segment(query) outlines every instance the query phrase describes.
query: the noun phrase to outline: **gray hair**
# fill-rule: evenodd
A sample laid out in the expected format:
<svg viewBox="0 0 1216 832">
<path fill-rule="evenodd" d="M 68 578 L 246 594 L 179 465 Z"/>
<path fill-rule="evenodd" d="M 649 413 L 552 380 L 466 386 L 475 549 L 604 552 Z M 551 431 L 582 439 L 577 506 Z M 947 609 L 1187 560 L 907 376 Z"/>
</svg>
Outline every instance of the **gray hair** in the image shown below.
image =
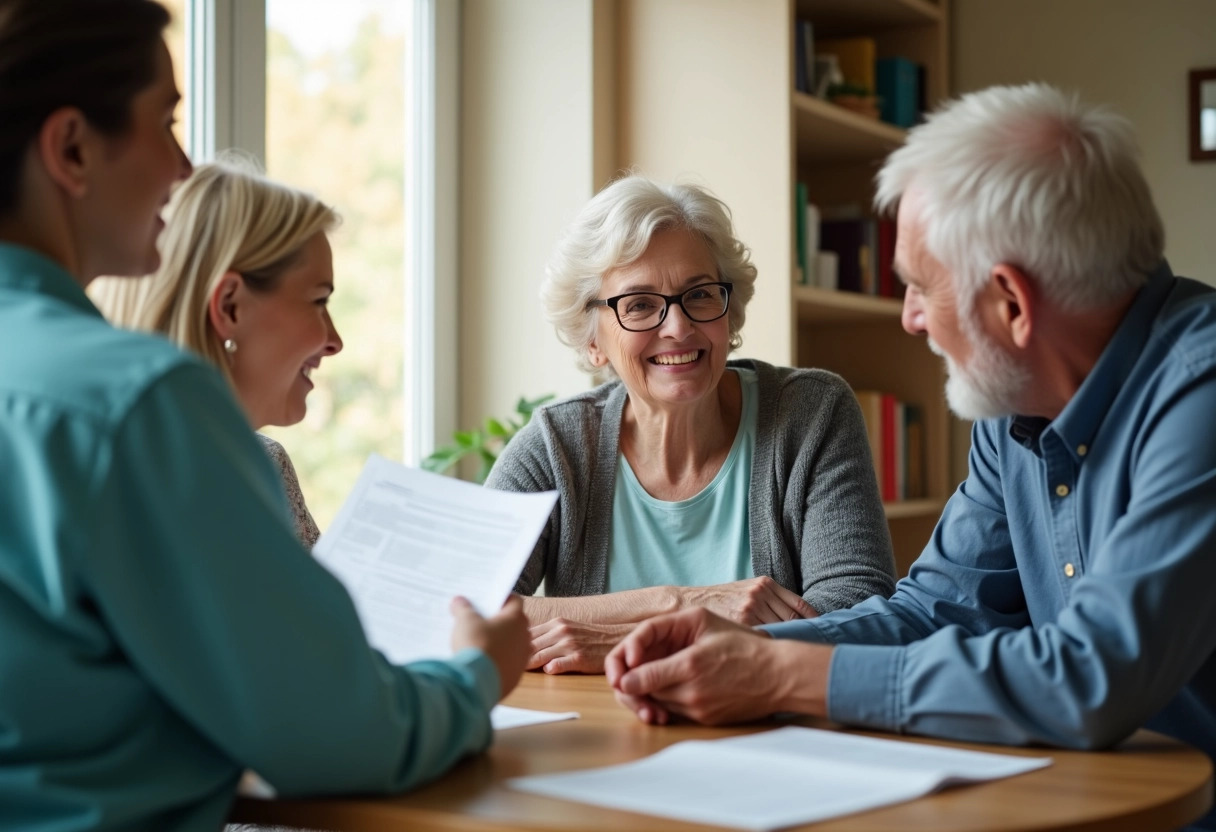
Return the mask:
<svg viewBox="0 0 1216 832">
<path fill-rule="evenodd" d="M 588 359 L 588 348 L 595 334 L 595 317 L 586 308 L 587 302 L 597 297 L 605 274 L 640 259 L 658 231 L 676 228 L 695 232 L 704 239 L 716 263 L 720 280 L 734 284 L 728 316 L 731 350 L 739 348 L 746 307 L 753 295 L 757 271 L 750 259 L 749 249 L 734 236 L 730 212 L 725 204 L 702 188 L 687 184 L 664 185 L 638 174 L 630 174 L 609 184 L 588 202 L 566 231 L 547 265 L 540 295 L 547 320 L 554 325 L 560 341 L 576 350 L 579 368 L 589 373 L 612 368 L 595 368 Z"/>
<path fill-rule="evenodd" d="M 889 212 L 905 192 L 913 188 L 922 199 L 926 249 L 951 272 L 963 307 L 967 309 L 997 263 L 1022 267 L 1037 283 L 1046 298 L 1066 309 L 1079 310 L 1107 305 L 1142 285 L 1163 258 L 1164 229 L 1138 161 L 1139 152 L 1130 122 L 1108 110 L 1082 104 L 1079 99 L 1042 83 L 1011 87 L 994 87 L 960 97 L 910 131 L 906 144 L 892 153 L 877 176 L 876 207 Z"/>
</svg>

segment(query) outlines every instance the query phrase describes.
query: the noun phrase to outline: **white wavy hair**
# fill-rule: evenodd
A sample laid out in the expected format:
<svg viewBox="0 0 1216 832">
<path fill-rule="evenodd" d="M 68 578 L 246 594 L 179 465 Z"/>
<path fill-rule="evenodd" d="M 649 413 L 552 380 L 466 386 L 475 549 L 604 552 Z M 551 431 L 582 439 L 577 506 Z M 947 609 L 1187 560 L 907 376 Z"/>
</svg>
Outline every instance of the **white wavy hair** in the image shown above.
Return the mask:
<svg viewBox="0 0 1216 832">
<path fill-rule="evenodd" d="M 906 144 L 891 154 L 877 176 L 876 208 L 887 213 L 907 190 L 915 189 L 922 202 L 926 249 L 951 272 L 962 310 L 968 310 L 995 265 L 1005 263 L 1025 269 L 1049 301 L 1074 311 L 1104 306 L 1142 285 L 1163 258 L 1164 229 L 1138 161 L 1139 151 L 1130 122 L 1120 116 L 1042 83 L 1018 86 L 994 87 L 960 97 L 910 131 Z"/>
<path fill-rule="evenodd" d="M 717 265 L 719 280 L 733 284 L 728 315 L 731 350 L 739 348 L 747 303 L 752 299 L 757 271 L 750 259 L 749 249 L 734 236 L 730 211 L 724 203 L 705 190 L 692 184 L 661 184 L 639 174 L 630 174 L 609 184 L 587 203 L 565 232 L 547 266 L 540 294 L 546 318 L 555 327 L 559 340 L 576 350 L 578 367 L 588 373 L 613 370 L 593 367 L 587 353 L 595 333 L 596 319 L 585 304 L 599 295 L 604 275 L 641 257 L 658 231 L 674 228 L 689 230 L 703 237 Z"/>
</svg>

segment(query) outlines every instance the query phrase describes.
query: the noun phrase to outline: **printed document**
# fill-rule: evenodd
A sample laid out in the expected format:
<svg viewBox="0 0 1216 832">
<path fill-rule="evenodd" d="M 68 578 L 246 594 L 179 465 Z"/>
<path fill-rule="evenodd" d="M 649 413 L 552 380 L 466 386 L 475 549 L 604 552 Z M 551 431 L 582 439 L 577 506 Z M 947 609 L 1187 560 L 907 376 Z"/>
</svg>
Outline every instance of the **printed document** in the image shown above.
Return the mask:
<svg viewBox="0 0 1216 832">
<path fill-rule="evenodd" d="M 642 760 L 615 766 L 557 774 L 514 778 L 506 782 L 514 788 L 551 797 L 688 821 L 753 830 L 771 830 L 810 823 L 925 796 L 945 786 L 1003 778 L 1050 766 L 1051 759 L 976 752 L 799 727 L 787 727 L 757 734 L 718 740 L 680 742 Z"/>
<path fill-rule="evenodd" d="M 513 493 L 498 491 L 412 468 L 372 455 L 329 530 L 320 537 L 313 550 L 319 562 L 339 578 L 351 595 L 370 642 L 394 663 L 452 656 L 450 641 L 454 623 L 449 607 L 452 597 L 463 594 L 484 617 L 495 614 L 506 600 L 549 517 L 557 492 Z"/>
</svg>

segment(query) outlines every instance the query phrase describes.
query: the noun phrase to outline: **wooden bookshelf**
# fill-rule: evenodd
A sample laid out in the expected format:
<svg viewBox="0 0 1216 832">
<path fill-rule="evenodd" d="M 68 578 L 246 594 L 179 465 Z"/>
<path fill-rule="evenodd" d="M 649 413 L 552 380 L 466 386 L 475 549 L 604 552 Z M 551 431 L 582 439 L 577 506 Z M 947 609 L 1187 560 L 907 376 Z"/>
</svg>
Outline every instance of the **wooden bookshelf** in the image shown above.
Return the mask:
<svg viewBox="0 0 1216 832">
<path fill-rule="evenodd" d="M 901 573 L 924 546 L 952 488 L 950 457 L 950 415 L 943 401 L 944 373 L 940 359 L 929 351 L 924 339 L 907 335 L 901 326 L 902 302 L 896 299 L 794 285 L 791 294 L 793 360 L 796 364 L 823 367 L 839 373 L 856 389 L 882 390 L 921 407 L 924 420 L 927 499 L 884 503 Z M 904 130 L 795 90 L 791 72 L 790 81 L 793 131 L 794 180 L 806 183 L 811 200 L 821 207 L 846 204 L 867 208 L 872 200 L 874 175 L 885 157 L 906 139 Z M 798 19 L 812 20 L 816 38 L 865 35 L 874 39 L 879 57 L 902 55 L 926 66 L 927 99 L 933 103 L 946 93 L 947 5 L 925 0 L 795 0 L 791 20 L 791 39 Z M 790 273 L 799 274 L 795 263 Z"/>
<path fill-rule="evenodd" d="M 816 164 L 844 161 L 866 161 L 882 157 L 902 144 L 905 134 L 903 130 L 869 117 L 858 114 L 819 98 L 795 91 L 794 95 L 795 128 L 799 137 L 809 137 L 798 145 L 800 163 Z"/>
<path fill-rule="evenodd" d="M 899 321 L 902 313 L 902 302 L 892 298 L 878 297 L 851 292 L 831 291 L 814 287 L 795 285 L 792 291 L 796 307 L 796 314 L 799 321 L 834 324 L 851 323 L 865 323 Z"/>
<path fill-rule="evenodd" d="M 798 17 L 812 19 L 828 33 L 859 30 L 870 32 L 919 24 L 944 22 L 944 11 L 942 6 L 931 0 L 798 0 L 796 6 Z"/>
</svg>

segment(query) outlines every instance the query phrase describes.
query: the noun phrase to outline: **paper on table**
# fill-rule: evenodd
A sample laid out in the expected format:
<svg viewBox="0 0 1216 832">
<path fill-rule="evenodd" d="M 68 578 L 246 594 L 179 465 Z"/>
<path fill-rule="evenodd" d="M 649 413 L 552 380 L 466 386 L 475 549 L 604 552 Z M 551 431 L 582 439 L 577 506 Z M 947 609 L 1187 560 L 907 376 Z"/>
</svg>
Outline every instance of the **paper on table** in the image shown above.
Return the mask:
<svg viewBox="0 0 1216 832">
<path fill-rule="evenodd" d="M 318 561 L 338 577 L 351 595 L 370 642 L 395 663 L 450 656 L 453 620 L 448 607 L 453 596 L 464 595 L 484 615 L 494 615 L 508 596 L 549 517 L 557 492 L 521 493 L 501 492 L 401 465 L 373 454 L 329 530 L 319 539 L 313 550 Z"/>
<path fill-rule="evenodd" d="M 508 779 L 508 785 L 547 796 L 702 823 L 757 830 L 771 830 L 818 821 L 920 797 L 949 784 L 1003 778 L 1051 765 L 1051 758 L 1031 758 L 966 751 L 789 726 L 765 733 L 721 740 L 680 742 L 638 762 L 576 772 Z"/>
<path fill-rule="evenodd" d="M 491 723 L 494 730 L 502 730 L 538 724 L 575 719 L 580 717 L 579 712 L 554 712 L 525 709 L 502 705 L 497 705 L 491 712 Z"/>
</svg>

